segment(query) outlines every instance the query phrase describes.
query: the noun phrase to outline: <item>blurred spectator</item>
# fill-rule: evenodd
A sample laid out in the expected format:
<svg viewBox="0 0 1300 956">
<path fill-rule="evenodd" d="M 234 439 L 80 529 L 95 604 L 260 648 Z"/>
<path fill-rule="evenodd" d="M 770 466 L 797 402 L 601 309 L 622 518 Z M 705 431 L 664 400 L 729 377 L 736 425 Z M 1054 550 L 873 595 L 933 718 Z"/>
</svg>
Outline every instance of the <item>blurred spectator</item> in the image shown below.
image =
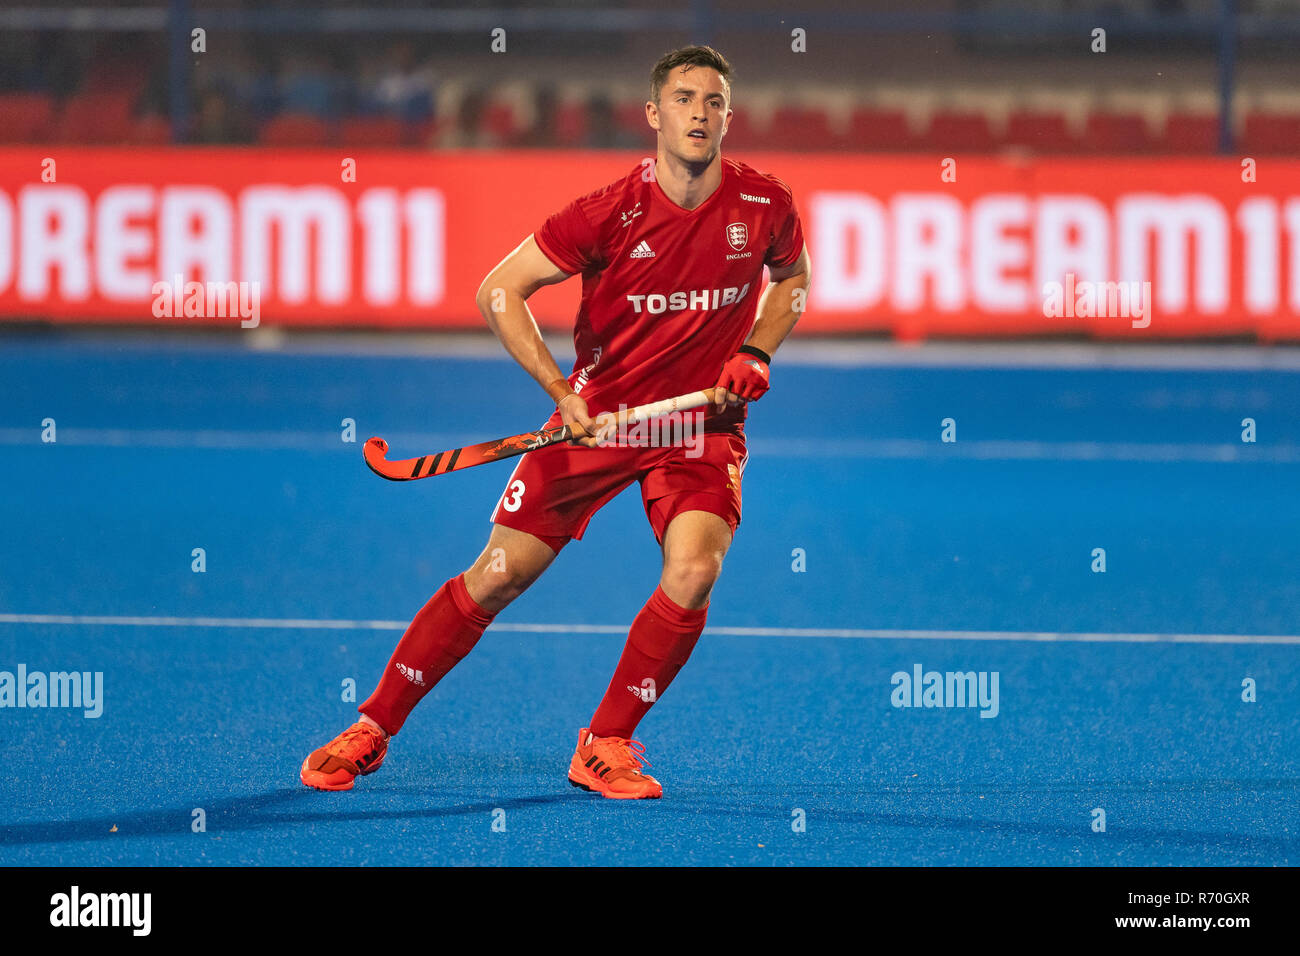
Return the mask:
<svg viewBox="0 0 1300 956">
<path fill-rule="evenodd" d="M 436 81 L 432 68 L 417 63 L 413 43 L 403 40 L 393 45 L 377 66 L 372 77 L 363 79 L 360 103 L 364 112 L 377 112 L 393 116 L 408 122 L 425 122 L 434 115 L 434 96 Z"/>
<path fill-rule="evenodd" d="M 0 86 L 1 91 L 40 91 L 48 88 L 48 73 L 46 60 L 39 54 L 44 43 L 41 37 L 32 33 L 8 32 L 0 31 Z"/>
<path fill-rule="evenodd" d="M 296 52 L 286 55 L 279 79 L 278 86 L 280 106 L 283 111 L 292 114 L 309 115 L 324 119 L 331 117 L 335 109 L 336 96 L 334 79 L 331 70 L 323 57 L 317 54 Z"/>
<path fill-rule="evenodd" d="M 286 116 L 335 131 L 358 119 L 357 128 L 389 145 L 462 148 L 496 147 L 646 149 L 655 141 L 637 103 L 573 89 L 575 56 L 586 55 L 587 32 L 512 35 L 511 51 L 525 50 L 535 65 L 490 56 L 482 37 L 469 44 L 462 29 L 418 25 L 429 0 L 374 0 L 373 7 L 409 10 L 413 26 L 402 33 L 405 18 L 362 30 L 245 25 L 211 30 L 204 52 L 177 51 L 166 29 L 128 26 L 106 30 L 94 25 L 0 30 L 0 93 L 26 94 L 46 116 L 35 134 L 92 140 L 105 134 L 67 107 L 111 92 L 115 101 L 130 98 L 133 117 L 165 118 L 181 102 L 172 83 L 192 91 L 189 129 L 198 142 L 250 142 L 264 134 L 267 121 Z M 1106 115 L 1121 91 L 1153 135 L 1115 141 L 1117 150 L 1213 151 L 1219 136 L 1205 103 L 1218 94 L 1211 56 L 1219 41 L 1211 28 L 1219 0 L 923 0 L 925 9 L 953 8 L 971 20 L 948 64 L 960 64 L 962 80 L 935 71 L 910 39 L 868 38 L 887 60 L 883 74 L 851 66 L 859 57 L 819 70 L 807 70 L 797 56 L 762 83 L 787 107 L 828 83 L 846 94 L 844 103 L 805 110 L 811 123 L 836 130 L 835 135 L 812 138 L 809 149 L 907 148 L 921 129 L 969 147 L 971 139 L 933 122 L 949 87 L 969 86 L 960 109 L 983 114 L 996 146 L 1069 152 L 1090 115 Z M 1240 37 L 1246 107 L 1237 126 L 1299 116 L 1292 65 L 1295 32 L 1258 28 Z M 1197 30 L 1146 31 L 1135 45 L 1117 42 L 1104 71 L 1060 70 L 1053 56 L 1040 59 L 1045 44 L 1068 44 L 1078 57 L 1090 57 L 1088 44 L 1054 26 L 1062 14 L 1088 10 L 1175 20 L 1192 13 L 1201 19 Z M 191 10 L 291 11 L 309 16 L 335 9 L 355 14 L 359 6 L 349 0 L 188 0 Z M 1238 14 L 1268 18 L 1300 11 L 1300 0 L 1236 0 Z M 28 9 L 85 7 L 90 12 L 134 6 L 124 0 L 19 0 Z M 897 136 L 859 135 L 858 116 L 883 113 L 914 130 Z M 603 71 L 629 40 L 626 34 L 601 32 L 590 52 L 600 55 Z M 1042 32 L 1002 29 L 1010 15 L 1053 14 Z M 589 7 L 585 0 L 498 0 L 506 8 Z M 763 63 L 765 46 L 735 39 L 737 61 Z M 1149 78 L 1152 53 L 1177 56 L 1182 65 Z M 1010 135 L 1020 118 L 1061 134 Z M 850 8 L 848 0 L 810 0 L 813 7 Z M 137 0 L 140 9 L 167 11 L 167 1 Z M 459 100 L 455 90 L 462 81 L 481 86 Z M 468 7 L 492 6 L 490 0 L 469 0 Z"/>
<path fill-rule="evenodd" d="M 555 89 L 548 85 L 542 85 L 534 94 L 534 117 L 531 127 L 520 139 L 517 145 L 526 148 L 549 148 L 556 145 L 556 126 L 558 107 L 558 100 Z"/>
<path fill-rule="evenodd" d="M 193 141 L 203 144 L 250 143 L 253 139 L 251 128 L 244 118 L 243 114 L 232 112 L 228 99 L 217 90 L 207 90 L 201 96 L 196 110 Z"/>
<path fill-rule="evenodd" d="M 613 103 L 606 95 L 599 94 L 589 103 L 589 120 L 587 145 L 593 148 L 606 149 L 631 149 L 645 147 L 652 139 L 651 129 L 646 123 L 644 135 L 638 135 L 618 123 Z"/>
<path fill-rule="evenodd" d="M 485 93 L 480 90 L 470 90 L 462 97 L 454 123 L 440 133 L 437 145 L 442 148 L 479 148 L 487 145 L 482 129 L 487 100 Z"/>
<path fill-rule="evenodd" d="M 169 79 L 165 64 L 154 61 L 150 67 L 145 84 L 137 105 L 138 111 L 143 114 L 154 115 L 167 115 L 169 111 L 169 91 L 168 87 Z"/>
</svg>

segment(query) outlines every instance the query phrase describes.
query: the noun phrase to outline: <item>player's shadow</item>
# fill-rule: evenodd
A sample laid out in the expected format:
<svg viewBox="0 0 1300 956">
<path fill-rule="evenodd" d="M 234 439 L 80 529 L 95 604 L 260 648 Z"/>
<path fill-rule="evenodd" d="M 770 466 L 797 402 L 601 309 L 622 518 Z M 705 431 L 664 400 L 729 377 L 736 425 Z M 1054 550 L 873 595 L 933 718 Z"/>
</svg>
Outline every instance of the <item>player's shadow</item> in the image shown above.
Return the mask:
<svg viewBox="0 0 1300 956">
<path fill-rule="evenodd" d="M 887 828 L 920 830 L 929 835 L 944 831 L 982 834 L 988 837 L 1011 835 L 1053 840 L 1065 843 L 1093 838 L 1086 821 L 1078 826 L 988 818 L 972 818 L 925 814 L 874 812 L 831 812 L 827 816 L 844 828 L 866 833 Z M 1187 830 L 1117 824 L 1113 820 L 1103 836 L 1110 848 L 1120 845 L 1132 848 L 1251 851 L 1289 859 L 1300 852 L 1300 838 L 1268 835 Z"/>
<path fill-rule="evenodd" d="M 1016 788 L 971 785 L 882 789 L 814 785 L 804 789 L 802 805 L 807 808 L 808 818 L 833 834 L 869 834 L 892 828 L 917 831 L 1013 835 L 1069 841 L 1092 836 L 1086 814 L 1079 825 L 935 812 L 909 812 L 904 808 L 912 797 L 954 796 L 966 800 L 977 794 L 1017 796 L 1032 793 L 1158 793 L 1289 791 L 1300 790 L 1300 779 L 1262 779 L 1254 780 L 1178 780 L 1143 782 L 1101 782 L 1084 786 L 1077 784 Z M 1178 848 L 1252 851 L 1290 859 L 1300 853 L 1300 836 L 1166 828 L 1133 825 L 1138 813 L 1128 811 L 1121 826 L 1114 817 L 1103 838 L 1109 843 L 1138 848 Z M 666 805 L 665 809 L 695 816 L 703 806 L 731 817 L 779 820 L 788 824 L 790 797 L 783 791 L 767 795 L 778 799 L 766 807 L 752 797 L 732 805 L 721 805 L 715 800 L 687 795 Z M 872 810 L 859 805 L 870 800 L 879 802 L 883 798 L 896 806 Z M 1096 804 L 1085 798 L 1079 800 L 1079 806 Z M 833 804 L 850 804 L 841 810 Z"/>
<path fill-rule="evenodd" d="M 292 787 L 255 795 L 214 800 L 198 798 L 184 806 L 101 815 L 89 818 L 31 822 L 0 826 L 0 845 L 70 843 L 162 835 L 170 836 L 191 831 L 193 808 L 203 808 L 207 833 L 270 830 L 301 823 L 426 819 L 491 813 L 497 809 L 510 810 L 572 801 L 584 795 L 575 791 L 502 799 L 485 802 L 404 807 L 391 810 L 370 805 L 348 810 L 338 803 L 322 803 L 337 797 L 302 787 Z M 406 789 L 377 791 L 369 795 L 407 793 L 420 797 L 437 799 L 439 794 Z M 311 809 L 293 810 L 300 805 Z"/>
<path fill-rule="evenodd" d="M 1204 779 L 1189 778 L 1146 781 L 1068 781 L 1022 785 L 976 781 L 965 781 L 951 784 L 909 783 L 882 788 L 810 781 L 800 783 L 798 792 L 805 790 L 828 796 L 839 793 L 865 797 L 906 797 L 912 795 L 948 795 L 957 796 L 1041 794 L 1081 794 L 1084 800 L 1100 799 L 1111 793 L 1144 793 L 1157 794 L 1237 792 L 1245 794 L 1250 792 L 1275 790 L 1300 792 L 1300 778 L 1238 779 Z"/>
</svg>

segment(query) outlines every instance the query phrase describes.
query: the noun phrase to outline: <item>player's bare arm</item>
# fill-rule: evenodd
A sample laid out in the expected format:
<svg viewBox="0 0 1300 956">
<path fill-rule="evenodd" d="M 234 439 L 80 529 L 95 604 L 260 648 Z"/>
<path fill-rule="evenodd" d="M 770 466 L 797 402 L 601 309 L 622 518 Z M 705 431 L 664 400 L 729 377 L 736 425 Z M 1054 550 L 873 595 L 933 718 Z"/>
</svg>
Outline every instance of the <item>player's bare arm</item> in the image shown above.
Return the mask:
<svg viewBox="0 0 1300 956">
<path fill-rule="evenodd" d="M 531 234 L 486 276 L 477 293 L 476 303 L 485 321 L 510 355 L 556 402 L 565 424 L 579 425 L 590 435 L 597 427 L 588 414 L 586 402 L 573 392 L 544 341 L 526 300 L 541 287 L 560 283 L 571 276 L 546 258 Z M 594 446 L 595 438 L 585 438 L 580 443 Z"/>
<path fill-rule="evenodd" d="M 788 266 L 769 266 L 770 281 L 759 303 L 756 321 L 742 349 L 754 349 L 758 354 L 742 351 L 735 357 L 741 363 L 762 362 L 763 369 L 738 369 L 736 374 L 760 377 L 765 383 L 767 363 L 793 329 L 806 306 L 811 271 L 809 254 L 805 244 L 797 260 Z M 725 386 L 729 380 L 734 381 L 732 363 L 728 363 L 715 391 L 715 404 L 718 409 L 747 400 L 756 400 L 766 389 L 754 393 L 753 387 L 746 389 L 739 384 L 740 392 L 730 390 Z"/>
</svg>

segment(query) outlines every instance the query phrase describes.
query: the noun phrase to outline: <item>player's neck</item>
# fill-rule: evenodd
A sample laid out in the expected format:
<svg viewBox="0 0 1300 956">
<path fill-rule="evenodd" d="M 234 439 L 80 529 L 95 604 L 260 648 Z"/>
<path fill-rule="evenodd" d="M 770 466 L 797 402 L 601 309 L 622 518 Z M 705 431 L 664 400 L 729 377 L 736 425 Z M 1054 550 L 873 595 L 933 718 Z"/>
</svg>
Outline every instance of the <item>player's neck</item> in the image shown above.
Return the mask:
<svg viewBox="0 0 1300 956">
<path fill-rule="evenodd" d="M 693 210 L 705 202 L 720 185 L 723 173 L 720 153 L 716 154 L 711 162 L 705 165 L 687 163 L 661 152 L 656 163 L 655 176 L 660 188 L 671 201 L 687 210 Z"/>
</svg>

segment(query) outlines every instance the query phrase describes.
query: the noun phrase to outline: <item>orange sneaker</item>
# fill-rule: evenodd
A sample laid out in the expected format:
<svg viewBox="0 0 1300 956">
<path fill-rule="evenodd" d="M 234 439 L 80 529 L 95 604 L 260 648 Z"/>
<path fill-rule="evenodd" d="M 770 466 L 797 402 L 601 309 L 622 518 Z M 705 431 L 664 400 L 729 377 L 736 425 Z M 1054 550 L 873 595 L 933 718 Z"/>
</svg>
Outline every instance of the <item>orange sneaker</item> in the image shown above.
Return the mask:
<svg viewBox="0 0 1300 956">
<path fill-rule="evenodd" d="M 367 723 L 357 722 L 329 743 L 310 754 L 303 762 L 300 772 L 301 783 L 316 789 L 333 791 L 353 789 L 356 776 L 372 773 L 380 767 L 386 755 L 389 735 Z"/>
<path fill-rule="evenodd" d="M 639 741 L 618 737 L 595 737 L 588 728 L 582 728 L 579 733 L 578 744 L 567 775 L 571 785 L 615 799 L 654 799 L 662 797 L 663 791 L 658 781 L 641 771 L 644 755 L 644 747 Z"/>
</svg>

